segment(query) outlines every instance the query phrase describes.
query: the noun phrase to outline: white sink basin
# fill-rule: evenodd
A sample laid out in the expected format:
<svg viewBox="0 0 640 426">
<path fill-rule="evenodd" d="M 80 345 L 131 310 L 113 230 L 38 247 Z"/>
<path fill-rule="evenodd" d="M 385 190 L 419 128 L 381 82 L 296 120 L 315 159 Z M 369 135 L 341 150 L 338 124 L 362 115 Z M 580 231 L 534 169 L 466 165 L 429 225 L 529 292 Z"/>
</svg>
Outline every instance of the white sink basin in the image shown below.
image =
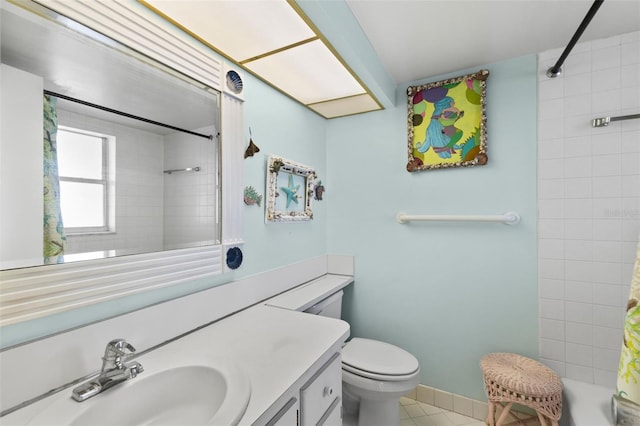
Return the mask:
<svg viewBox="0 0 640 426">
<path fill-rule="evenodd" d="M 113 387 L 83 402 L 79 403 L 71 399 L 70 390 L 47 406 L 32 419 L 29 425 L 110 425 L 233 425 L 238 423 L 247 407 L 251 391 L 248 377 L 232 363 L 212 363 L 212 365 L 184 365 L 150 372 L 143 357 L 139 360 L 146 370 L 135 378 Z"/>
</svg>

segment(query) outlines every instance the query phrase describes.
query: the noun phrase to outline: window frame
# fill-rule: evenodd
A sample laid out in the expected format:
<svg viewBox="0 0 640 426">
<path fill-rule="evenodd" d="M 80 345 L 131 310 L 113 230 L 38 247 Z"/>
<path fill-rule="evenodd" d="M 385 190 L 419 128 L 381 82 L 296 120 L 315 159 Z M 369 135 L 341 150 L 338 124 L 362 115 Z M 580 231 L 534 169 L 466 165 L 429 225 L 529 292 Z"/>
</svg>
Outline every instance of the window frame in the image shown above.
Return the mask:
<svg viewBox="0 0 640 426">
<path fill-rule="evenodd" d="M 109 151 L 111 140 L 115 140 L 114 136 L 68 126 L 58 125 L 58 131 L 73 133 L 99 138 L 101 141 L 102 162 L 101 179 L 86 178 L 68 177 L 59 175 L 60 182 L 70 182 L 102 185 L 103 189 L 103 207 L 102 216 L 103 226 L 75 227 L 69 227 L 64 224 L 64 215 L 63 218 L 64 231 L 66 235 L 85 235 L 99 233 L 105 233 L 114 231 L 109 225 L 113 222 L 109 216 L 110 208 L 110 179 L 115 178 L 110 176 Z"/>
</svg>

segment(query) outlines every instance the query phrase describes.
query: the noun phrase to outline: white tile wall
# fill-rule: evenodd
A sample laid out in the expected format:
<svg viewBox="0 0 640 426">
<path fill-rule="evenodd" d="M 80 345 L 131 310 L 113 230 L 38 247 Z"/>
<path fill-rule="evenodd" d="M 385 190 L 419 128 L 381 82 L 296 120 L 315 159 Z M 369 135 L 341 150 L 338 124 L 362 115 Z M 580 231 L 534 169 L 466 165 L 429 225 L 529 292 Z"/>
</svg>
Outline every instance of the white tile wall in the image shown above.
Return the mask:
<svg viewBox="0 0 640 426">
<path fill-rule="evenodd" d="M 539 55 L 538 119 L 539 291 L 540 359 L 564 377 L 614 387 L 622 337 L 623 319 L 640 229 L 640 120 L 615 121 L 605 128 L 591 128 L 591 120 L 600 117 L 640 113 L 640 31 L 576 45 L 563 66 L 563 75 L 551 80 L 544 74 L 555 62 L 563 49 L 544 52 Z"/>
<path fill-rule="evenodd" d="M 100 234 L 67 237 L 66 254 L 108 250 L 128 249 L 140 252 L 148 252 L 190 246 L 198 242 L 209 244 L 219 239 L 217 223 L 218 219 L 216 191 L 217 175 L 217 161 L 215 143 L 209 140 L 178 133 L 163 136 L 131 127 L 60 110 L 59 115 L 60 124 L 116 136 L 116 206 L 115 211 L 116 233 Z M 200 166 L 202 171 L 195 173 L 177 173 L 168 176 L 162 172 L 167 169 L 177 169 Z M 205 128 L 195 130 L 207 134 L 215 134 L 215 129 Z"/>
<path fill-rule="evenodd" d="M 164 159 L 165 169 L 178 169 L 200 167 L 200 172 L 189 172 L 164 174 L 164 204 L 163 243 L 165 249 L 171 249 L 191 246 L 195 243 L 210 243 L 219 239 L 217 185 L 217 161 L 216 146 L 217 142 L 191 135 L 179 133 L 167 135 L 165 143 L 165 155 Z M 211 127 L 194 130 L 204 134 L 215 134 L 216 130 Z"/>
<path fill-rule="evenodd" d="M 141 253 L 162 250 L 162 198 L 163 183 L 161 174 L 164 158 L 163 138 L 159 135 L 124 125 L 59 109 L 58 114 L 60 124 L 115 136 L 116 140 L 115 154 L 116 170 L 116 204 L 115 211 L 116 233 L 98 234 L 67 237 L 66 254 L 107 250 L 134 249 Z"/>
</svg>

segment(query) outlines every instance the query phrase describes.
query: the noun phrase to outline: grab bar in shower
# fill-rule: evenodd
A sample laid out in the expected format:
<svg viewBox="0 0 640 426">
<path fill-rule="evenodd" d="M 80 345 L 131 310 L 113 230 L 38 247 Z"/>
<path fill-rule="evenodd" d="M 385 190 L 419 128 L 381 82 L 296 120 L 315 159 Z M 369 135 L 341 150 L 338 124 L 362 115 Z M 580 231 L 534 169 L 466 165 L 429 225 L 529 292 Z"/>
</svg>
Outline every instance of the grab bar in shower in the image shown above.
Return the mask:
<svg viewBox="0 0 640 426">
<path fill-rule="evenodd" d="M 165 170 L 164 173 L 169 174 L 171 174 L 177 172 L 198 172 L 202 169 L 198 166 L 197 166 L 195 167 L 194 167 L 179 169 Z"/>
<path fill-rule="evenodd" d="M 592 120 L 592 127 L 604 127 L 609 126 L 610 122 L 626 120 L 632 119 L 636 119 L 640 118 L 640 114 L 632 114 L 630 115 L 621 116 L 613 117 L 605 117 L 597 118 Z"/>
<path fill-rule="evenodd" d="M 498 222 L 511 225 L 519 223 L 521 218 L 519 214 L 515 212 L 510 212 L 500 215 L 410 215 L 400 211 L 396 216 L 397 223 L 404 224 L 411 221 L 449 221 L 462 222 L 460 221 L 469 222 Z"/>
</svg>

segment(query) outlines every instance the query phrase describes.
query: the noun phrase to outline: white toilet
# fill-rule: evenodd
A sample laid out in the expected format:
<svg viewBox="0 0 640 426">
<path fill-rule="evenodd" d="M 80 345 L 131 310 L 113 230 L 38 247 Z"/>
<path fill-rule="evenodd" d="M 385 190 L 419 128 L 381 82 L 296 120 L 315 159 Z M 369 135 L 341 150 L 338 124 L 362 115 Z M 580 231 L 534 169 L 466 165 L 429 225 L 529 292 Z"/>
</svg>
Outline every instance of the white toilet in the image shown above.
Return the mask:
<svg viewBox="0 0 640 426">
<path fill-rule="evenodd" d="M 419 384 L 419 363 L 413 355 L 398 347 L 384 342 L 361 338 L 353 338 L 344 345 L 342 352 L 343 403 L 345 418 L 357 416 L 359 426 L 391 426 L 400 424 L 399 411 L 399 399 Z M 341 318 L 342 290 L 325 294 L 319 292 L 331 287 L 319 282 L 315 289 L 312 282 L 309 286 L 302 286 L 268 301 L 267 304 L 334 318 Z M 314 302 L 321 294 L 322 299 Z"/>
<path fill-rule="evenodd" d="M 358 417 L 358 426 L 378 425 L 383 426 L 399 424 L 399 399 L 419 384 L 419 365 L 417 360 L 413 355 L 398 347 L 384 342 L 361 338 L 353 338 L 344 347 L 342 353 L 342 373 L 344 406 L 347 413 L 352 410 L 355 401 Z"/>
</svg>

